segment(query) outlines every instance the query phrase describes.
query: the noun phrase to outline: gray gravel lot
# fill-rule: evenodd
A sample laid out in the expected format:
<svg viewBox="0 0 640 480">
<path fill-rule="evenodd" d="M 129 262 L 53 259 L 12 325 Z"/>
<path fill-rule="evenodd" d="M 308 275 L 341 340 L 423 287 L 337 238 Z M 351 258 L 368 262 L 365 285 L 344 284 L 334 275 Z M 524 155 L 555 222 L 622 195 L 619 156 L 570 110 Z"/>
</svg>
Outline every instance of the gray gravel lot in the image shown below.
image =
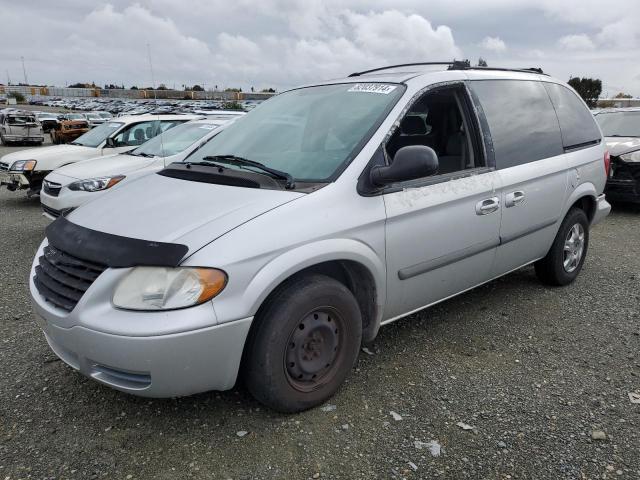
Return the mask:
<svg viewBox="0 0 640 480">
<path fill-rule="evenodd" d="M 1 190 L 0 199 L 0 479 L 35 478 L 109 479 L 172 478 L 409 478 L 557 479 L 640 478 L 640 404 L 632 404 L 628 394 L 640 389 L 640 209 L 620 206 L 605 222 L 593 229 L 589 254 L 583 272 L 571 287 L 547 288 L 537 282 L 532 267 L 524 269 L 382 329 L 369 354 L 363 352 L 353 376 L 325 408 L 288 416 L 265 410 L 241 387 L 224 393 L 213 392 L 182 399 L 148 400 L 122 394 L 86 379 L 56 359 L 31 317 L 27 280 L 31 261 L 48 222 L 40 215 L 39 200 Z M 435 458 L 425 443 L 435 440 L 442 446 L 441 455 Z M 592 439 L 593 431 L 603 431 L 606 439 Z M 457 425 L 460 421 L 474 428 L 466 430 Z M 0 148 L 0 155 L 12 149 Z"/>
</svg>

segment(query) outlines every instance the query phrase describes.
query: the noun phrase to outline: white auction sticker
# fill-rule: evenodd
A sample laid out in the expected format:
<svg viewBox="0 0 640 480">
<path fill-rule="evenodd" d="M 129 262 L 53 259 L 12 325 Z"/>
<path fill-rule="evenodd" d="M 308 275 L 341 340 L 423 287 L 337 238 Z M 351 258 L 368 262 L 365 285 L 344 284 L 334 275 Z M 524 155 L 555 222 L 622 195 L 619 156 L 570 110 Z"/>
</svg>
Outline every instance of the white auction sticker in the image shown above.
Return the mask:
<svg viewBox="0 0 640 480">
<path fill-rule="evenodd" d="M 388 94 L 397 88 L 397 85 L 393 85 L 376 83 L 357 83 L 347 91 L 350 92 L 362 92 L 369 93 Z"/>
</svg>

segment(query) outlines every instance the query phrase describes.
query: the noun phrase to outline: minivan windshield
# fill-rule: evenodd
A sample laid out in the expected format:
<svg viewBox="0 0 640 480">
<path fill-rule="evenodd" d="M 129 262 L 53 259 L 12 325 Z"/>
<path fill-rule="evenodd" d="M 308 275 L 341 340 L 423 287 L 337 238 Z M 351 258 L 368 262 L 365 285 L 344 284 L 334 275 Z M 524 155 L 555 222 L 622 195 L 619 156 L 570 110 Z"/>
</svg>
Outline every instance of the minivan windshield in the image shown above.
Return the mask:
<svg viewBox="0 0 640 480">
<path fill-rule="evenodd" d="M 90 130 L 86 133 L 79 137 L 71 143 L 75 145 L 80 145 L 95 148 L 102 143 L 105 139 L 118 130 L 124 125 L 122 122 L 106 122 Z"/>
<path fill-rule="evenodd" d="M 36 120 L 34 116 L 24 115 L 9 115 L 7 124 L 16 126 L 36 123 Z"/>
<path fill-rule="evenodd" d="M 156 156 L 165 157 L 175 155 L 182 152 L 191 145 L 202 138 L 213 130 L 217 128 L 220 124 L 206 123 L 184 123 L 175 127 L 169 129 L 153 138 L 134 150 L 127 153 L 132 155 L 145 156 Z"/>
<path fill-rule="evenodd" d="M 605 137 L 611 137 L 615 136 L 622 137 L 640 137 L 640 111 L 629 111 L 623 112 L 614 112 L 598 113 L 595 117 L 601 128 Z"/>
<path fill-rule="evenodd" d="M 207 161 L 205 157 L 234 156 L 260 163 L 266 167 L 290 174 L 296 180 L 302 182 L 327 182 L 344 165 L 351 161 L 398 100 L 404 91 L 403 86 L 395 84 L 371 83 L 350 83 L 309 87 L 293 90 L 273 97 L 227 127 L 201 148 L 187 158 L 185 162 Z"/>
</svg>

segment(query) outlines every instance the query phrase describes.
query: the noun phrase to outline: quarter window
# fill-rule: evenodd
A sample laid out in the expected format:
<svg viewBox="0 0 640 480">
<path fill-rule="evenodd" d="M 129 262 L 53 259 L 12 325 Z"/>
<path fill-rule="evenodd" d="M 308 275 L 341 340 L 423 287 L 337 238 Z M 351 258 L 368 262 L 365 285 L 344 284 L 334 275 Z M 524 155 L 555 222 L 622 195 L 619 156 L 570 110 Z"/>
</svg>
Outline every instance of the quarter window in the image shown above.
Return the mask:
<svg viewBox="0 0 640 480">
<path fill-rule="evenodd" d="M 522 80 L 482 80 L 470 82 L 471 87 L 477 96 L 484 112 L 489 128 L 494 148 L 496 167 L 500 169 L 516 166 L 562 154 L 564 150 L 558 121 L 553 106 L 545 89 L 541 82 Z"/>
<path fill-rule="evenodd" d="M 548 92 L 557 114 L 561 130 L 564 149 L 571 149 L 591 144 L 598 143 L 601 139 L 601 135 L 593 116 L 581 100 L 570 90 L 562 85 L 550 83 L 545 83 L 545 87 Z"/>
</svg>

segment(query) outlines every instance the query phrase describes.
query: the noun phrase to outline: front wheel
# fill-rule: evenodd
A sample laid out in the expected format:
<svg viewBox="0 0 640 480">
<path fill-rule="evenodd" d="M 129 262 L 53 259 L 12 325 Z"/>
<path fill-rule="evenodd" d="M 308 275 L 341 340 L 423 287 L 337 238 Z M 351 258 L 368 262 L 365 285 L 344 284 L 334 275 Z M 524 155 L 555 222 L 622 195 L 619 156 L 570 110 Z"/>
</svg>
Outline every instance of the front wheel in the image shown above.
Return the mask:
<svg viewBox="0 0 640 480">
<path fill-rule="evenodd" d="M 357 359 L 362 335 L 362 319 L 358 304 L 351 292 L 341 283 L 325 275 L 310 275 L 295 279 L 284 285 L 271 297 L 255 319 L 256 324 L 247 343 L 244 370 L 246 384 L 251 393 L 262 403 L 279 412 L 297 412 L 317 406 L 332 396 L 348 376 Z"/>
<path fill-rule="evenodd" d="M 550 285 L 563 286 L 573 282 L 580 272 L 586 257 L 589 241 L 589 223 L 585 212 L 581 209 L 574 208 L 569 211 L 562 223 L 550 250 L 544 258 L 535 263 L 535 270 L 538 277 L 542 282 Z"/>
</svg>

